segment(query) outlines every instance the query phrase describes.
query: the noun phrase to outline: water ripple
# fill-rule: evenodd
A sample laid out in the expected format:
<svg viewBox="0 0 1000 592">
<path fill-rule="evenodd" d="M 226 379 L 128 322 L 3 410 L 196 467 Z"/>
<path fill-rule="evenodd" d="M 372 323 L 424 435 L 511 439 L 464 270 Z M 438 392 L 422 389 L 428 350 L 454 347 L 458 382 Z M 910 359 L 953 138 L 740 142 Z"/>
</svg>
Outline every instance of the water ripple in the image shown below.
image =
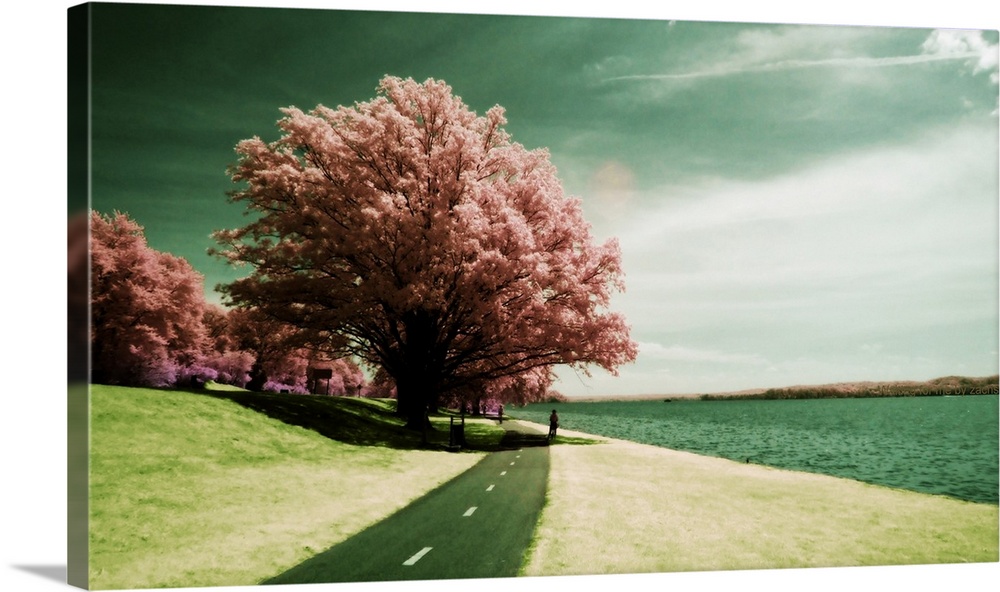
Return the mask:
<svg viewBox="0 0 1000 592">
<path fill-rule="evenodd" d="M 954 497 L 975 502 L 997 503 L 999 486 L 998 396 L 746 401 L 675 401 L 669 405 L 659 401 L 567 403 L 557 405 L 561 425 L 569 429 L 736 460 L 790 469 L 834 475 L 887 486 Z M 538 404 L 515 410 L 515 416 L 545 424 L 553 404 Z"/>
</svg>

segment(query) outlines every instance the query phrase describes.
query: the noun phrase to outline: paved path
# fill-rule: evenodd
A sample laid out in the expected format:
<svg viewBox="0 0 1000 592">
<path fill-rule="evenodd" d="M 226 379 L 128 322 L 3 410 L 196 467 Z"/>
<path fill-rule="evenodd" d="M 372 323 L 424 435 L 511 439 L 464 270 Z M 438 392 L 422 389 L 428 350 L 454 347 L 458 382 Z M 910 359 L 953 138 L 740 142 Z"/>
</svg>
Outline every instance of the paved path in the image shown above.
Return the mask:
<svg viewBox="0 0 1000 592">
<path fill-rule="evenodd" d="M 263 583 L 270 584 L 381 581 L 511 577 L 517 574 L 544 502 L 549 466 L 548 448 L 544 445 L 544 435 L 530 436 L 538 433 L 515 422 L 504 422 L 503 427 L 509 431 L 501 446 L 509 449 L 491 453 L 470 469 L 391 516 L 351 538 Z"/>
</svg>

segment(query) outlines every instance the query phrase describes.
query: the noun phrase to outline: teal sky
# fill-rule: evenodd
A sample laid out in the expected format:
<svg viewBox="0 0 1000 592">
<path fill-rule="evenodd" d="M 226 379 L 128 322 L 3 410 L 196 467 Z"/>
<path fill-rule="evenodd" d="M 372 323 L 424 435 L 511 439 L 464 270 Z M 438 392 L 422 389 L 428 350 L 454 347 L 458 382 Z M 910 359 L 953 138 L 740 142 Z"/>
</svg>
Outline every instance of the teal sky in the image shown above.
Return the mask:
<svg viewBox="0 0 1000 592">
<path fill-rule="evenodd" d="M 275 140 L 279 107 L 335 106 L 370 99 L 382 75 L 442 79 L 479 114 L 498 103 L 507 109 L 509 133 L 527 147 L 548 147 L 568 193 L 581 197 L 596 238 L 620 238 L 628 289 L 613 304 L 629 318 L 641 354 L 618 378 L 562 373 L 558 389 L 568 395 L 686 393 L 857 380 L 927 379 L 948 374 L 985 375 L 998 373 L 998 77 L 996 31 L 899 27 L 743 24 L 660 19 L 586 18 L 292 9 L 99 4 L 93 10 L 93 121 L 92 206 L 99 211 L 124 210 L 144 225 L 151 246 L 184 257 L 206 276 L 207 290 L 242 273 L 206 255 L 212 230 L 243 224 L 242 211 L 225 200 L 236 142 L 254 135 Z"/>
</svg>

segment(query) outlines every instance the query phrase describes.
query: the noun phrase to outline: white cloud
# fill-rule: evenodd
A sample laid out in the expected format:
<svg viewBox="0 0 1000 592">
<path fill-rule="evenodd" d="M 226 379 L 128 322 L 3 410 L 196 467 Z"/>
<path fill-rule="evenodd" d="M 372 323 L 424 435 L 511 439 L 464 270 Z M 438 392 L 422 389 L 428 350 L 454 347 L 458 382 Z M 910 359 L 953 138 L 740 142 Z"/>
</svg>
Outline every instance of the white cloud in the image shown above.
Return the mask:
<svg viewBox="0 0 1000 592">
<path fill-rule="evenodd" d="M 997 84 L 998 52 L 998 44 L 992 44 L 986 39 L 981 31 L 959 30 L 934 30 L 922 46 L 924 55 L 947 59 L 974 60 L 974 73 L 989 72 L 993 82 Z"/>
</svg>

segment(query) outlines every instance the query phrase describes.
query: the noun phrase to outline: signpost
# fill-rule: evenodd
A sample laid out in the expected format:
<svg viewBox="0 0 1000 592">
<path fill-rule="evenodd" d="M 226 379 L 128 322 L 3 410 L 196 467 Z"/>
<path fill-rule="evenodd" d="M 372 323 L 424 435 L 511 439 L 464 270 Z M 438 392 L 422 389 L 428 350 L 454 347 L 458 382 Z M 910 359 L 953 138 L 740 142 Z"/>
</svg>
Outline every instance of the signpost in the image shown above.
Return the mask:
<svg viewBox="0 0 1000 592">
<path fill-rule="evenodd" d="M 324 394 L 329 395 L 330 383 L 333 374 L 333 370 L 330 368 L 308 368 L 308 376 L 310 384 L 310 391 L 314 394 Z M 318 392 L 319 380 L 326 380 L 326 392 L 322 393 Z"/>
</svg>

